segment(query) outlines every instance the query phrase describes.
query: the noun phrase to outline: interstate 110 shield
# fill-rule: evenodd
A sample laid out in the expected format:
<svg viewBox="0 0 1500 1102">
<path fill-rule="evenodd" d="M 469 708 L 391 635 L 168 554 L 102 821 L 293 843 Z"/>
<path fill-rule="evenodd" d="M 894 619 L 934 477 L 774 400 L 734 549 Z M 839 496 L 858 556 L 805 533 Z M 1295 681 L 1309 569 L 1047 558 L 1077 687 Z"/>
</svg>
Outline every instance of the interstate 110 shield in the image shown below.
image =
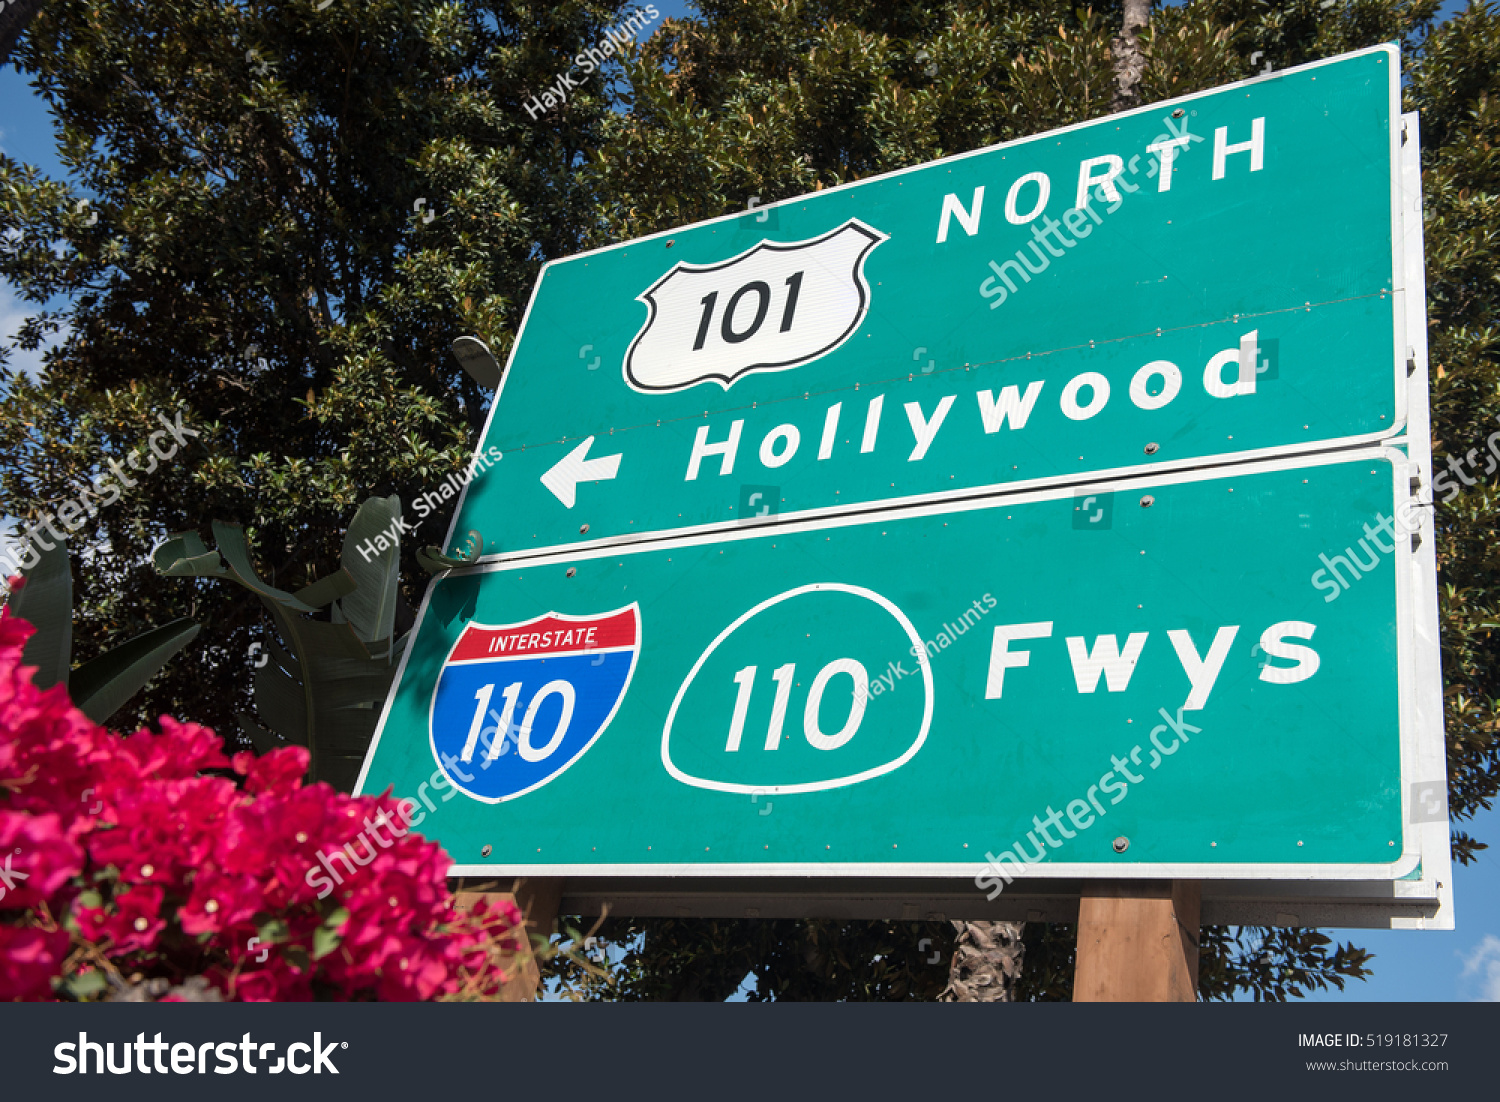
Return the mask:
<svg viewBox="0 0 1500 1102">
<path fill-rule="evenodd" d="M 637 607 L 633 606 L 593 617 L 572 617 L 549 613 L 521 623 L 499 625 L 470 622 L 459 636 L 440 671 L 432 698 L 429 730 L 433 757 L 452 785 L 469 797 L 492 804 L 522 796 L 554 779 L 578 759 L 607 728 L 628 688 L 640 647 L 640 624 Z"/>
</svg>

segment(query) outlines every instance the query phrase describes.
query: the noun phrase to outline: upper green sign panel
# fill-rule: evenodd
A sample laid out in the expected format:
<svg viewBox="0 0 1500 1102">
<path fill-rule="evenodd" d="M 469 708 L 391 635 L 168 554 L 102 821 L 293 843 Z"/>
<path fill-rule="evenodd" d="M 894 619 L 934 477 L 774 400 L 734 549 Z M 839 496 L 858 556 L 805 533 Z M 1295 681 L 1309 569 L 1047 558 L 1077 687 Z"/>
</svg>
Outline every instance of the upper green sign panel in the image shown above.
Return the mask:
<svg viewBox="0 0 1500 1102">
<path fill-rule="evenodd" d="M 1405 423 L 1400 207 L 1396 200 L 1398 54 L 1385 46 L 551 263 L 542 270 L 480 449 L 504 457 L 469 484 L 455 529 L 481 531 L 489 555 L 912 499 L 1095 476 L 1104 471 L 1157 470 L 1392 435 Z"/>
</svg>

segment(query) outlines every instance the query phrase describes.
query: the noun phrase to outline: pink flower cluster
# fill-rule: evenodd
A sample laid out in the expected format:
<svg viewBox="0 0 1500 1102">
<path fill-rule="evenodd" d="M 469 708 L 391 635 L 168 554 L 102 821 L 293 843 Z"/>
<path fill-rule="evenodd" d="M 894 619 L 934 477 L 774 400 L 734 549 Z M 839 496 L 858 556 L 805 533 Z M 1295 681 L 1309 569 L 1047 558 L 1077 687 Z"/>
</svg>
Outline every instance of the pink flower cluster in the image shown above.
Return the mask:
<svg viewBox="0 0 1500 1102">
<path fill-rule="evenodd" d="M 368 999 L 411 1000 L 456 993 L 493 995 L 506 977 L 494 963 L 520 948 L 520 915 L 512 903 L 457 911 L 446 885 L 447 856 L 436 844 L 406 833 L 321 901 L 306 879 L 321 850 L 337 850 L 360 833 L 365 816 L 395 815 L 399 801 L 386 797 L 348 797 L 323 784 L 302 786 L 308 755 L 301 747 L 226 758 L 212 730 L 163 717 L 161 734 L 117 735 L 94 724 L 73 706 L 62 686 L 38 691 L 20 657 L 32 626 L 0 612 L 0 1000 L 90 997 L 111 983 L 160 979 L 174 985 L 202 975 L 229 1000 Z"/>
</svg>

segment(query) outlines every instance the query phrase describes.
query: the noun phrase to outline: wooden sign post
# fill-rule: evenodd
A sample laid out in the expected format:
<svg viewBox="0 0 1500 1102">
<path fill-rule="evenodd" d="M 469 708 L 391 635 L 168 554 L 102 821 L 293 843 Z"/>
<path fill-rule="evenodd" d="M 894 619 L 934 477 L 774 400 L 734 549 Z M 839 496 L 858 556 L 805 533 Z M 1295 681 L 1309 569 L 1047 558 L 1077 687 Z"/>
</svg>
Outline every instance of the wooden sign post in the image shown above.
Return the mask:
<svg viewBox="0 0 1500 1102">
<path fill-rule="evenodd" d="M 1083 889 L 1079 915 L 1074 1002 L 1140 1002 L 1195 1001 L 1197 996 L 1200 884 L 1195 881 L 1116 881 L 1088 881 Z"/>
</svg>

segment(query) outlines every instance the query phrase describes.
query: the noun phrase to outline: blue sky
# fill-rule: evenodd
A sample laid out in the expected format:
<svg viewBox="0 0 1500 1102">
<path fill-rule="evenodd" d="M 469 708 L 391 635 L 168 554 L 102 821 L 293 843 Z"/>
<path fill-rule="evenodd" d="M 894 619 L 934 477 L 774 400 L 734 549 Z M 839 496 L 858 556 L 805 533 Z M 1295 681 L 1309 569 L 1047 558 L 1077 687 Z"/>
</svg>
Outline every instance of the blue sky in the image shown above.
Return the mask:
<svg viewBox="0 0 1500 1102">
<path fill-rule="evenodd" d="M 1468 834 L 1492 845 L 1472 865 L 1456 867 L 1454 876 L 1456 931 L 1325 931 L 1333 939 L 1351 941 L 1375 954 L 1372 979 L 1347 986 L 1344 992 L 1333 991 L 1314 996 L 1314 1001 L 1500 1001 L 1500 859 L 1495 852 L 1500 839 L 1500 811 L 1490 810 L 1464 826 Z"/>
<path fill-rule="evenodd" d="M 1349 940 L 1374 952 L 1373 979 L 1312 997 L 1318 1001 L 1500 1001 L 1500 858 L 1493 849 L 1482 853 L 1475 863 L 1455 870 L 1457 929 L 1452 932 L 1346 930 L 1326 930 L 1335 940 Z M 47 110 L 13 66 L 0 69 L 0 150 L 53 176 L 61 176 Z M 0 341 L 11 336 L 27 312 L 7 284 L 0 282 Z M 1490 810 L 1464 826 L 1471 835 L 1500 846 L 1500 811 Z M 679 0 L 655 3 L 664 18 L 684 14 L 688 5 Z M 1441 12 L 1445 18 L 1463 7 L 1457 0 L 1447 0 Z M 36 365 L 34 357 L 16 356 L 16 366 Z M 642 30 L 647 35 L 661 25 L 655 21 Z"/>
</svg>

